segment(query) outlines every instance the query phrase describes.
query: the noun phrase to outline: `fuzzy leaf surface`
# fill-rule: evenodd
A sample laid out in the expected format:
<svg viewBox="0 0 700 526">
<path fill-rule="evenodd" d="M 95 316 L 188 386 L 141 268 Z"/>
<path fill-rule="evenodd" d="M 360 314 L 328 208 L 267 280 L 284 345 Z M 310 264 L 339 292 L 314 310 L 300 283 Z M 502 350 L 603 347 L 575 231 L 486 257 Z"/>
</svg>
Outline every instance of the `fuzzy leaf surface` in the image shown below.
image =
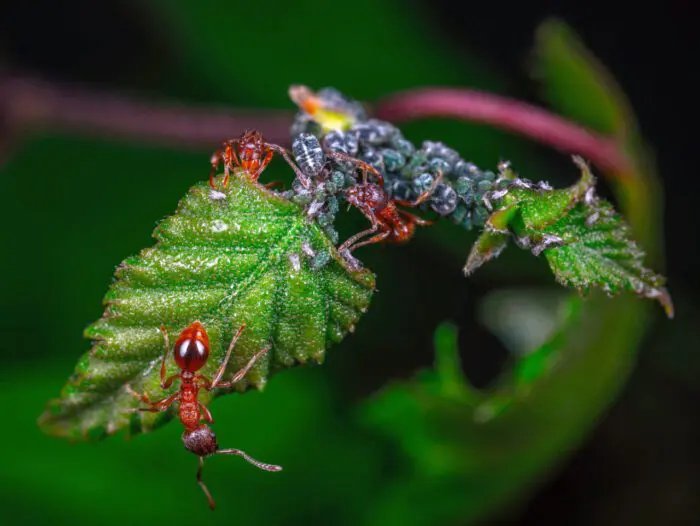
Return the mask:
<svg viewBox="0 0 700 526">
<path fill-rule="evenodd" d="M 632 239 L 629 227 L 608 202 L 600 200 L 592 210 L 582 203 L 577 204 L 565 217 L 545 229 L 545 233 L 561 239 L 562 245 L 544 250 L 544 254 L 558 282 L 566 286 L 572 287 L 585 294 L 594 288 L 599 288 L 611 295 L 616 295 L 624 291 L 632 292 L 642 296 L 658 299 L 668 311 L 670 299 L 662 286 L 665 281 L 663 277 L 646 268 L 643 263 L 644 253 Z M 588 225 L 586 220 L 591 217 L 591 213 L 597 214 L 597 219 Z"/>
<path fill-rule="evenodd" d="M 631 229 L 610 203 L 595 195 L 595 179 L 584 161 L 579 158 L 573 158 L 582 172 L 580 180 L 569 188 L 558 190 L 538 188 L 521 179 L 513 179 L 517 184 L 499 201 L 497 209 L 490 216 L 484 230 L 471 252 L 464 270 L 468 274 L 499 254 L 505 246 L 505 235 L 510 234 L 519 246 L 530 248 L 535 256 L 544 254 L 558 282 L 585 295 L 594 289 L 601 289 L 612 297 L 625 291 L 656 300 L 662 305 L 669 317 L 673 317 L 673 306 L 669 293 L 663 286 L 665 278 L 644 266 L 644 252 L 633 239 Z"/>
<path fill-rule="evenodd" d="M 82 357 L 58 399 L 51 402 L 39 422 L 47 433 L 74 438 L 101 438 L 129 426 L 131 434 L 151 430 L 173 417 L 172 411 L 162 414 L 129 412 L 142 404 L 126 390 L 126 384 L 156 400 L 166 395 L 160 387 L 159 364 L 165 345 L 159 326 L 166 326 L 172 346 L 180 331 L 196 320 L 202 321 L 210 337 L 210 358 L 201 372 L 211 378 L 222 361 L 231 338 L 242 323 L 247 326 L 235 348 L 224 378 L 241 368 L 255 352 L 269 345 L 270 350 L 234 389 L 262 388 L 273 372 L 308 362 L 322 362 L 327 347 L 342 340 L 369 305 L 374 288 L 374 275 L 368 271 L 351 272 L 345 267 L 331 242 L 314 222 L 308 221 L 299 206 L 235 176 L 220 197 L 212 200 L 208 183 L 198 184 L 182 199 L 175 213 L 162 221 L 155 230 L 156 245 L 121 263 L 104 301 L 106 308 L 102 318 L 87 328 L 84 335 L 93 340 L 93 348 Z M 171 356 L 168 362 L 168 374 L 179 372 Z M 208 402 L 212 393 L 201 392 L 203 402 Z"/>
</svg>

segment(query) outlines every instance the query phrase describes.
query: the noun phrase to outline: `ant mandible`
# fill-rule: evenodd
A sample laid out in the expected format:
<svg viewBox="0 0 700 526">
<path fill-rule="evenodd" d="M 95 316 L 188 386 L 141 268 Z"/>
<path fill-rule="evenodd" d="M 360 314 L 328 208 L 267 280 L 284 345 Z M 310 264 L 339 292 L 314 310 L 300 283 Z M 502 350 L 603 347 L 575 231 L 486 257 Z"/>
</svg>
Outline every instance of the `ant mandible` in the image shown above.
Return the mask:
<svg viewBox="0 0 700 526">
<path fill-rule="evenodd" d="M 259 468 L 268 471 L 281 471 L 283 467 L 259 462 L 239 449 L 220 449 L 217 443 L 215 434 L 208 425 L 214 422 L 211 412 L 198 399 L 200 387 L 210 391 L 216 388 L 229 388 L 242 379 L 258 359 L 270 349 L 265 348 L 256 353 L 244 367 L 232 376 L 231 380 L 225 383 L 222 379 L 233 349 L 245 326 L 241 326 L 232 338 L 223 362 L 212 380 L 196 372 L 206 364 L 209 354 L 209 337 L 204 327 L 198 320 L 182 331 L 173 348 L 174 359 L 181 372 L 166 377 L 166 360 L 170 349 L 168 335 L 164 326 L 160 328 L 164 338 L 164 349 L 160 372 L 161 386 L 164 390 L 169 388 L 175 380 L 180 380 L 180 386 L 177 392 L 160 400 L 150 401 L 146 393 L 138 394 L 127 383 L 126 390 L 150 406 L 135 411 L 158 412 L 166 411 L 175 401 L 179 403 L 178 413 L 185 430 L 182 436 L 185 448 L 199 457 L 199 467 L 197 473 L 197 481 L 207 497 L 210 508 L 214 511 L 215 503 L 209 491 L 202 480 L 202 473 L 204 458 L 214 454 L 238 455 Z"/>
<path fill-rule="evenodd" d="M 413 201 L 389 198 L 384 188 L 384 182 L 382 176 L 378 174 L 378 183 L 371 183 L 367 182 L 367 173 L 363 172 L 363 183 L 354 185 L 345 191 L 345 199 L 352 205 L 358 208 L 372 224 L 371 228 L 353 235 L 340 246 L 339 252 L 348 254 L 352 251 L 362 246 L 383 241 L 394 243 L 403 243 L 409 240 L 414 234 L 416 225 L 421 226 L 431 225 L 432 223 L 397 207 L 397 205 L 409 207 L 417 207 L 428 199 L 432 194 L 442 178 L 441 171 L 429 187 Z M 371 234 L 375 235 L 362 241 L 358 240 Z"/>
<path fill-rule="evenodd" d="M 252 181 L 257 181 L 260 176 L 271 160 L 275 152 L 281 154 L 288 164 L 293 168 L 301 183 L 306 189 L 311 185 L 307 176 L 299 170 L 289 156 L 288 152 L 281 146 L 264 141 L 261 133 L 256 130 L 247 130 L 238 138 L 224 141 L 221 148 L 213 153 L 211 159 L 210 186 L 215 189 L 215 176 L 220 165 L 223 161 L 224 169 L 223 187 L 227 187 L 230 172 L 238 168 L 242 169 Z"/>
</svg>

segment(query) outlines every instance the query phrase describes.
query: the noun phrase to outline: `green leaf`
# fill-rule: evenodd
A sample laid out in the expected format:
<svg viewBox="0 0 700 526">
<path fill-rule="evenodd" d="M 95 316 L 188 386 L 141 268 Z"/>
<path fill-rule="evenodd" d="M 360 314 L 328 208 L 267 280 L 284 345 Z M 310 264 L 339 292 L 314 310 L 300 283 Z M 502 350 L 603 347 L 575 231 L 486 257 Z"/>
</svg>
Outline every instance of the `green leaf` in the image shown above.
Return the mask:
<svg viewBox="0 0 700 526">
<path fill-rule="evenodd" d="M 235 387 L 241 392 L 251 387 L 262 388 L 271 373 L 299 364 L 322 361 L 327 348 L 353 330 L 361 314 L 367 309 L 374 289 L 374 276 L 370 271 L 349 272 L 331 242 L 314 222 L 308 220 L 298 206 L 235 176 L 222 194 L 214 195 L 206 182 L 193 187 L 173 215 L 163 220 L 153 233 L 158 244 L 123 262 L 116 271 L 116 279 L 105 297 L 106 309 L 102 318 L 85 330 L 85 335 L 95 341 L 91 350 L 82 357 L 58 400 L 53 400 L 39 422 L 46 432 L 67 437 L 100 438 L 129 426 L 132 432 L 149 431 L 168 420 L 173 414 L 133 413 L 128 410 L 141 404 L 126 389 L 127 382 L 136 391 L 146 391 L 153 400 L 162 397 L 158 364 L 163 351 L 163 338 L 159 330 L 162 323 L 173 337 L 197 318 L 204 324 L 210 337 L 211 354 L 202 374 L 211 375 L 218 369 L 234 331 L 244 324 L 248 325 L 236 346 L 226 373 L 238 371 L 261 347 L 271 345 L 271 349 Z M 173 360 L 169 361 L 169 375 L 178 371 Z M 211 394 L 202 393 L 205 404 Z"/>
<path fill-rule="evenodd" d="M 586 295 L 593 289 L 601 289 L 611 296 L 617 295 L 624 291 L 632 292 L 643 297 L 655 299 L 663 306 L 668 316 L 673 318 L 673 308 L 670 296 L 663 286 L 666 279 L 643 266 L 644 253 L 632 238 L 630 229 L 611 204 L 595 196 L 595 179 L 586 163 L 575 156 L 574 161 L 581 170 L 581 179 L 568 189 L 550 190 L 516 179 L 512 188 L 502 198 L 488 220 L 484 231 L 473 247 L 464 269 L 465 273 L 470 273 L 487 261 L 497 256 L 505 246 L 506 233 L 510 233 L 520 247 L 530 248 L 534 255 L 544 254 L 558 282 Z"/>
<path fill-rule="evenodd" d="M 609 203 L 601 200 L 592 212 L 598 216 L 592 216 L 589 207 L 580 203 L 568 214 L 555 224 L 545 230 L 545 234 L 561 239 L 562 245 L 547 249 L 543 252 L 558 282 L 565 286 L 569 286 L 585 294 L 594 288 L 600 288 L 610 295 L 616 295 L 624 291 L 632 292 L 641 296 L 658 300 L 671 318 L 673 311 L 669 294 L 662 286 L 665 281 L 663 277 L 644 267 L 643 262 L 644 253 L 630 237 L 629 227 Z M 598 217 L 590 226 L 587 222 L 593 217 Z"/>
<path fill-rule="evenodd" d="M 622 137 L 636 127 L 634 114 L 623 92 L 612 76 L 592 53 L 585 46 L 579 37 L 561 20 L 553 18 L 542 23 L 537 31 L 532 75 L 540 81 L 547 99 L 562 112 L 579 123 L 601 132 Z"/>
</svg>

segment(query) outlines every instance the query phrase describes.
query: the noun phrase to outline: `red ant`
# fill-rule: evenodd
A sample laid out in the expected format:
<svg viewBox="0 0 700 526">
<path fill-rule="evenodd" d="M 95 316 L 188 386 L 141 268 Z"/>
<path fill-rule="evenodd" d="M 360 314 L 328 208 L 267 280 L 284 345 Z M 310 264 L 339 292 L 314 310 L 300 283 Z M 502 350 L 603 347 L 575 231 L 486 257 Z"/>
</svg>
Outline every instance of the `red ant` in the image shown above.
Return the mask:
<svg viewBox="0 0 700 526">
<path fill-rule="evenodd" d="M 252 181 L 257 181 L 260 176 L 271 160 L 275 152 L 281 154 L 294 170 L 303 186 L 308 188 L 310 184 L 308 177 L 299 170 L 293 162 L 284 148 L 275 144 L 265 142 L 261 133 L 256 130 L 247 130 L 238 138 L 224 141 L 221 148 L 213 153 L 211 159 L 210 186 L 215 189 L 215 176 L 220 163 L 224 163 L 224 172 L 223 187 L 227 186 L 229 179 L 229 173 L 238 167 L 244 171 Z"/>
<path fill-rule="evenodd" d="M 409 201 L 389 198 L 384 188 L 383 177 L 375 172 L 378 177 L 378 183 L 367 183 L 367 171 L 363 175 L 363 182 L 348 188 L 345 192 L 345 197 L 348 202 L 358 208 L 372 224 L 371 228 L 353 235 L 340 246 L 339 252 L 348 254 L 361 246 L 384 241 L 394 243 L 405 243 L 414 235 L 416 225 L 423 226 L 431 225 L 432 223 L 397 207 L 397 205 L 412 207 L 417 207 L 428 199 L 432 194 L 443 176 L 440 172 L 430 187 L 413 201 Z M 368 239 L 358 242 L 361 238 L 377 233 Z"/>
<path fill-rule="evenodd" d="M 160 328 L 164 338 L 164 353 L 162 358 L 160 372 L 161 386 L 164 390 L 169 388 L 175 380 L 180 379 L 180 387 L 177 392 L 160 400 L 150 401 L 146 393 L 140 394 L 136 392 L 127 384 L 127 390 L 149 406 L 134 411 L 160 412 L 166 411 L 175 401 L 179 402 L 179 418 L 185 428 L 182 438 L 186 449 L 199 456 L 199 467 L 197 473 L 197 481 L 208 499 L 210 508 L 214 510 L 215 502 L 202 480 L 202 473 L 204 457 L 214 454 L 238 455 L 259 468 L 268 471 L 281 471 L 283 467 L 259 462 L 238 449 L 220 449 L 217 443 L 215 434 L 206 423 L 199 423 L 202 419 L 209 424 L 214 422 L 211 412 L 198 399 L 199 388 L 203 388 L 210 391 L 216 388 L 229 388 L 242 379 L 258 359 L 270 349 L 265 348 L 256 353 L 244 367 L 232 376 L 231 380 L 227 382 L 221 381 L 235 345 L 246 325 L 241 326 L 231 340 L 224 360 L 212 380 L 196 372 L 206 364 L 209 354 L 209 336 L 200 321 L 196 321 L 182 331 L 173 348 L 174 358 L 181 371 L 166 378 L 166 359 L 170 349 L 168 335 L 164 326 Z"/>
</svg>

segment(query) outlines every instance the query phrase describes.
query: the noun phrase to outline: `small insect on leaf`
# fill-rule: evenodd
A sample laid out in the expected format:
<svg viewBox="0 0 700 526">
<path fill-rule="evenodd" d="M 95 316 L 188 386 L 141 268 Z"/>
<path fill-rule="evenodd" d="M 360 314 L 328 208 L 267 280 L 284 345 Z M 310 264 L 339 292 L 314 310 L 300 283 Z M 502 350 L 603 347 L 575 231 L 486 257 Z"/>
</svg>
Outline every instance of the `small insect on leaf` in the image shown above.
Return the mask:
<svg viewBox="0 0 700 526">
<path fill-rule="evenodd" d="M 269 348 L 240 381 L 223 392 L 263 387 L 268 377 L 278 370 L 309 362 L 322 362 L 327 347 L 342 340 L 369 306 L 375 283 L 372 272 L 349 270 L 333 245 L 316 223 L 307 220 L 301 207 L 278 196 L 244 177 L 232 176 L 227 185 L 221 184 L 220 175 L 215 182 L 220 190 L 213 196 L 209 184 L 202 183 L 192 187 L 173 215 L 163 220 L 155 231 L 156 245 L 123 262 L 116 271 L 116 279 L 105 297 L 106 311 L 84 334 L 94 341 L 92 349 L 83 356 L 58 399 L 51 402 L 39 423 L 50 434 L 74 438 L 101 438 L 127 427 L 132 433 L 152 430 L 172 417 L 172 412 L 133 412 L 141 404 L 132 392 L 145 393 L 152 401 L 169 394 L 161 389 L 160 369 L 163 346 L 162 324 L 169 334 L 179 334 L 198 319 L 207 330 L 209 355 L 200 372 L 212 379 L 223 360 L 234 330 L 247 326 L 234 349 L 223 378 L 243 368 L 260 349 Z M 166 362 L 167 376 L 179 373 L 174 359 Z M 201 393 L 201 401 L 206 405 L 213 394 Z"/>
</svg>

